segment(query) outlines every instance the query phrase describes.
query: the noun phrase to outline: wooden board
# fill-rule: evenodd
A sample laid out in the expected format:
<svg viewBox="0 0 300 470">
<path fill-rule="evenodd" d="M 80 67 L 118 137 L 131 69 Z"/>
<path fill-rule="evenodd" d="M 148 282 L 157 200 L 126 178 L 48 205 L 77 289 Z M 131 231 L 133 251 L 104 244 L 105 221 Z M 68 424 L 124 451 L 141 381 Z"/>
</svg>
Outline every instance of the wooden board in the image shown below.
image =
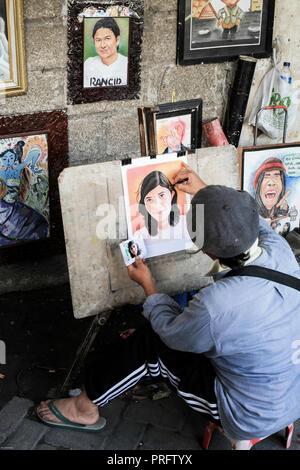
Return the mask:
<svg viewBox="0 0 300 470">
<path fill-rule="evenodd" d="M 59 187 L 64 229 L 74 316 L 80 318 L 99 314 L 126 304 L 141 304 L 145 298 L 143 289 L 129 278 L 118 244 L 127 237 L 127 230 L 120 161 L 112 161 L 68 168 L 63 171 L 59 178 Z M 190 254 L 185 251 L 153 258 L 147 260 L 160 291 L 172 295 L 196 289 L 207 284 L 212 279 L 204 277 L 211 264 L 211 260 L 203 253 Z M 214 147 L 199 149 L 195 153 L 188 156 L 188 164 L 209 184 L 222 184 L 239 189 L 239 173 L 238 154 L 235 147 L 230 145 L 222 147 Z M 115 217 L 118 237 L 109 236 L 105 239 L 99 239 L 97 232 L 105 217 L 110 221 L 113 231 Z M 105 213 L 105 207 L 110 207 L 109 212 Z"/>
</svg>

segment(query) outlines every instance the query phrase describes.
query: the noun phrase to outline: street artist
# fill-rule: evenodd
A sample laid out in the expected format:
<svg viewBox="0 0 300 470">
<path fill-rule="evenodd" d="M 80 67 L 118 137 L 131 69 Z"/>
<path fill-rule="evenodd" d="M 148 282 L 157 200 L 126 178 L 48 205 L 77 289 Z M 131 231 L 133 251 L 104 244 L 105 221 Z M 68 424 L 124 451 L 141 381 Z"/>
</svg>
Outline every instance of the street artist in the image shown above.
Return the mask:
<svg viewBox="0 0 300 470">
<path fill-rule="evenodd" d="M 143 307 L 143 314 L 149 322 L 145 328 L 139 328 L 117 347 L 91 357 L 86 366 L 85 391 L 76 397 L 40 403 L 37 413 L 45 424 L 89 431 L 98 431 L 105 426 L 105 420 L 99 416 L 99 408 L 133 386 L 146 374 L 166 378 L 177 393 L 190 406 L 208 419 L 223 427 L 227 435 L 235 439 L 249 439 L 262 437 L 275 433 L 300 417 L 300 292 L 294 288 L 262 278 L 238 275 L 227 277 L 242 266 L 260 266 L 289 274 L 299 280 L 300 272 L 296 259 L 285 239 L 273 231 L 265 220 L 259 215 L 256 202 L 247 192 L 217 185 L 207 185 L 186 164 L 175 178 L 175 182 L 187 178 L 178 188 L 192 195 L 191 208 L 198 204 L 204 204 L 204 243 L 199 246 L 214 262 L 209 274 L 216 281 L 201 289 L 183 311 L 173 299 L 159 290 L 146 263 L 137 257 L 135 263 L 127 268 L 130 278 L 142 286 L 147 297 Z M 196 226 L 195 245 L 202 238 Z"/>
</svg>

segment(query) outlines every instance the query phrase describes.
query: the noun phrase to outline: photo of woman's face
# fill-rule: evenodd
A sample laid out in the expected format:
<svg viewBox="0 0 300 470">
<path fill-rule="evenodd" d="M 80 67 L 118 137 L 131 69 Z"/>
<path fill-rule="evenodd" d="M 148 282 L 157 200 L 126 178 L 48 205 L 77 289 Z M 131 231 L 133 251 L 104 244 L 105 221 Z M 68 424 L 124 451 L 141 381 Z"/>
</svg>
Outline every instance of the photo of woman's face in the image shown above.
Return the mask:
<svg viewBox="0 0 300 470">
<path fill-rule="evenodd" d="M 132 244 L 130 250 L 130 252 L 133 254 L 131 255 L 137 256 L 138 250 L 137 246 L 136 244 Z"/>
<path fill-rule="evenodd" d="M 152 190 L 145 196 L 144 201 L 145 206 L 148 212 L 156 221 L 160 222 L 168 218 L 171 211 L 171 203 L 172 197 L 171 193 L 169 189 L 161 186 L 158 186 Z"/>
</svg>

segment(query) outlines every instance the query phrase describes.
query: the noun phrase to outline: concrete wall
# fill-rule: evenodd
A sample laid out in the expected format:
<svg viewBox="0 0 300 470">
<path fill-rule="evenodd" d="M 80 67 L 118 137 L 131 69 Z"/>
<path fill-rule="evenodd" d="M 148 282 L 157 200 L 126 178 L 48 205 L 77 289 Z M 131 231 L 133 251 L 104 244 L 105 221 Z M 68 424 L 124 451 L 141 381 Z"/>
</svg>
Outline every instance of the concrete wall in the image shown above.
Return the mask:
<svg viewBox="0 0 300 470">
<path fill-rule="evenodd" d="M 287 9 L 287 2 L 284 0 L 276 0 L 275 5 L 275 16 L 273 34 L 273 42 L 276 52 L 277 62 L 280 66 L 285 61 L 291 62 L 291 69 L 294 84 L 297 86 L 299 100 L 300 80 L 300 56 L 299 52 L 300 46 L 300 5 L 298 0 L 289 0 Z M 247 124 L 247 119 L 252 108 L 253 101 L 258 88 L 265 74 L 272 66 L 271 60 L 259 60 L 257 63 L 248 103 L 244 124 L 239 143 L 239 147 L 244 146 L 253 145 L 253 127 Z M 300 117 L 300 105 L 298 105 L 297 117 L 293 127 L 287 136 L 286 142 L 293 142 L 300 141 L 300 129 L 298 125 Z M 257 140 L 257 145 L 274 144 L 282 141 L 282 139 L 272 140 L 262 134 Z"/>
<path fill-rule="evenodd" d="M 234 63 L 202 64 L 184 67 L 176 66 L 177 0 L 145 0 L 141 89 L 140 100 L 119 101 L 111 102 L 107 101 L 77 105 L 67 105 L 67 0 L 24 0 L 25 33 L 27 56 L 28 82 L 28 94 L 7 99 L 0 111 L 2 115 L 10 115 L 66 108 L 69 119 L 69 166 L 75 166 L 122 158 L 139 156 L 140 150 L 137 115 L 137 106 L 171 101 L 172 91 L 176 91 L 176 101 L 201 97 L 203 101 L 203 120 L 208 120 L 218 117 L 222 120 L 229 85 L 233 77 Z M 280 47 L 278 54 L 280 60 L 291 60 L 295 80 L 300 79 L 299 55 L 299 0 L 290 0 L 287 13 L 285 0 L 276 0 L 276 6 L 274 35 Z M 30 267 L 21 265 L 2 268 L 6 280 L 0 282 L 0 292 L 41 286 L 41 282 L 51 283 L 64 281 L 68 279 L 66 264 L 63 259 L 56 277 L 52 275 L 42 281 L 37 268 L 36 275 L 30 271 Z M 250 103 L 263 76 L 270 66 L 270 60 L 258 60 L 249 102 Z M 253 137 L 252 129 L 245 124 L 242 135 L 243 145 L 252 145 Z M 299 140 L 299 130 L 297 128 L 290 137 L 294 141 Z M 45 268 L 41 264 L 41 272 L 45 272 Z"/>
</svg>

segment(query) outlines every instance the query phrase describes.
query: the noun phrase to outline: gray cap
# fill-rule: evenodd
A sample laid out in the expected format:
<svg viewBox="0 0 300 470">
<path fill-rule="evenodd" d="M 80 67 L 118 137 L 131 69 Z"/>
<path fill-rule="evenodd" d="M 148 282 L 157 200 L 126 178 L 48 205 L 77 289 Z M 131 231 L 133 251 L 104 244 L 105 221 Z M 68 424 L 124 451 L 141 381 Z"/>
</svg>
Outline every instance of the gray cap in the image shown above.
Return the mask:
<svg viewBox="0 0 300 470">
<path fill-rule="evenodd" d="M 258 237 L 259 227 L 259 216 L 257 202 L 245 191 L 239 191 L 225 186 L 217 185 L 210 185 L 197 192 L 191 202 L 191 207 L 187 215 L 187 224 L 190 235 L 195 244 L 204 251 L 219 258 L 228 258 L 236 256 L 248 250 L 253 244 Z M 195 210 L 199 205 L 203 205 L 202 217 L 198 217 L 200 212 Z M 194 216 L 198 214 L 197 219 Z"/>
</svg>

